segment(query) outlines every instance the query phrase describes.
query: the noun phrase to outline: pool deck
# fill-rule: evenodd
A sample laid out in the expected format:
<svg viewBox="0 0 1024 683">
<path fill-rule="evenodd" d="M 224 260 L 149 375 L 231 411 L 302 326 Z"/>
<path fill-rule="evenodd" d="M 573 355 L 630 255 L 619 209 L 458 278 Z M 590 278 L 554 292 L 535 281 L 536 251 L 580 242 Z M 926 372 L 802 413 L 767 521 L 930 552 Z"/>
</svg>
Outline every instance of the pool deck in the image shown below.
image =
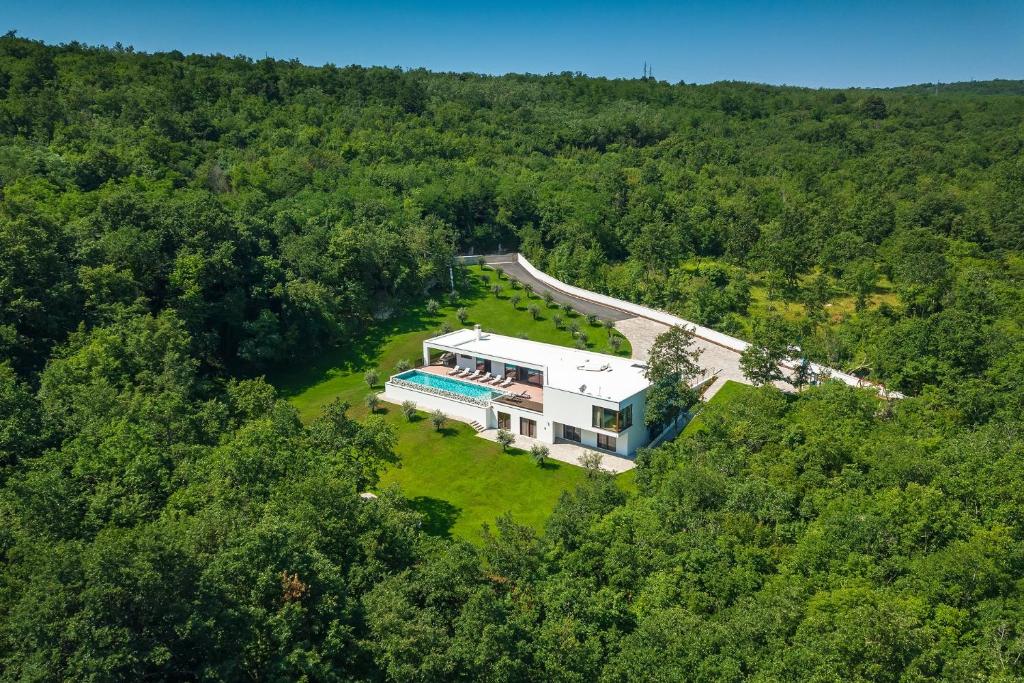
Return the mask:
<svg viewBox="0 0 1024 683">
<path fill-rule="evenodd" d="M 450 378 L 483 387 L 489 387 L 505 392 L 509 395 L 521 394 L 525 393 L 523 399 L 519 401 L 503 398 L 495 399 L 499 403 L 506 403 L 513 407 L 523 408 L 537 412 L 543 412 L 543 388 L 534 385 L 516 382 L 507 387 L 497 387 L 492 383 L 485 383 L 465 378 L 452 377 Z M 436 364 L 417 368 L 419 371 L 447 377 L 452 368 L 444 365 Z"/>
</svg>

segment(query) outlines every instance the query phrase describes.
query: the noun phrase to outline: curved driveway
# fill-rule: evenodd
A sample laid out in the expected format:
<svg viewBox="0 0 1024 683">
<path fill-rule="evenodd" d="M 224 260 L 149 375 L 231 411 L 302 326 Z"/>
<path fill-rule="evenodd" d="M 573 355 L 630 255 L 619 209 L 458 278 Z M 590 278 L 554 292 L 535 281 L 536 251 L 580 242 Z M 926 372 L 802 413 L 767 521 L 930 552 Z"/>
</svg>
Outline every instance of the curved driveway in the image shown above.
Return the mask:
<svg viewBox="0 0 1024 683">
<path fill-rule="evenodd" d="M 600 303 L 573 295 L 539 281 L 517 262 L 515 252 L 504 255 L 488 255 L 484 257 L 489 265 L 501 267 L 505 273 L 523 283 L 530 283 L 536 293 L 550 292 L 555 301 L 572 305 L 574 309 L 585 314 L 594 314 L 601 318 L 614 320 L 616 329 L 630 342 L 633 358 L 646 361 L 651 346 L 658 335 L 668 330 L 668 325 Z M 739 365 L 740 353 L 701 338 L 696 338 L 693 345 L 701 351 L 699 364 L 707 377 L 714 375 L 718 378 L 704 393 L 702 398 L 706 400 L 715 394 L 727 379 L 749 384 Z M 780 382 L 780 388 L 789 387 Z"/>
</svg>

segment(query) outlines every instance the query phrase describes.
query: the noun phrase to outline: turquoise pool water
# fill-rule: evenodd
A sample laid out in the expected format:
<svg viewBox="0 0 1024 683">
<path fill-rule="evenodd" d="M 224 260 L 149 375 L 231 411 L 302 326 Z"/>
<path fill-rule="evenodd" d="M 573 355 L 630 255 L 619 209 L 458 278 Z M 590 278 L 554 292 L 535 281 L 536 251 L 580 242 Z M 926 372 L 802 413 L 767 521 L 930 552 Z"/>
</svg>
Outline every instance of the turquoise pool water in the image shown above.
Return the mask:
<svg viewBox="0 0 1024 683">
<path fill-rule="evenodd" d="M 416 370 L 411 370 L 396 376 L 397 378 L 420 385 L 459 394 L 474 399 L 489 399 L 503 395 L 503 392 L 498 392 L 487 386 L 462 381 L 448 377 L 423 372 Z"/>
</svg>

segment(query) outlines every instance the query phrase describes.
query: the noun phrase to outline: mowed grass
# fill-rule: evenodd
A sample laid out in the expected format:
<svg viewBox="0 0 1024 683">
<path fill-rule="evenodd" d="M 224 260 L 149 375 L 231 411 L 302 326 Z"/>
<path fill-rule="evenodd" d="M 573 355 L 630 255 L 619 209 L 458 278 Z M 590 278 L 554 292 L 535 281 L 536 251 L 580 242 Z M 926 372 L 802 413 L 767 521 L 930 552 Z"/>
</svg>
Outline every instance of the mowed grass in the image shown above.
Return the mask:
<svg viewBox="0 0 1024 683">
<path fill-rule="evenodd" d="M 457 303 L 442 302 L 436 313 L 427 313 L 425 303 L 377 323 L 360 339 L 349 342 L 309 364 L 271 377 L 271 381 L 295 405 L 304 421 L 312 420 L 335 398 L 351 404 L 350 415 L 360 419 L 369 413 L 363 401 L 369 392 L 378 393 L 401 359 L 413 363 L 422 356 L 422 340 L 437 334 L 444 322 L 456 329 L 462 326 L 455 312 L 463 306 L 469 314 L 463 326 L 481 325 L 485 330 L 571 347 L 576 342 L 567 325 L 574 321 L 588 336 L 587 349 L 611 354 L 607 331 L 599 324 L 591 326 L 581 314 L 569 315 L 556 306 L 548 307 L 538 295 L 528 299 L 526 291 L 512 288 L 507 278 L 499 279 L 496 272 L 476 266 L 468 268 Z M 429 532 L 479 541 L 481 526 L 510 511 L 516 520 L 539 530 L 563 491 L 574 489 L 586 477 L 583 469 L 554 461 L 539 469 L 526 453 L 511 449 L 505 454 L 497 444 L 481 438 L 467 425 L 452 420 L 438 433 L 422 413 L 412 422 L 405 420 L 396 406 L 384 404 L 378 411 L 397 430 L 400 465 L 383 472 L 381 487 L 397 485 L 425 517 Z M 364 380 L 364 373 L 371 368 L 378 371 L 380 380 L 371 390 Z M 556 314 L 566 320 L 566 327 L 558 329 L 552 320 Z M 630 346 L 624 339 L 618 355 L 629 357 Z M 620 478 L 625 490 L 633 490 L 632 477 Z M 503 289 L 497 298 L 488 290 L 497 282 Z M 537 320 L 527 309 L 532 304 L 540 308 Z M 523 297 L 516 307 L 512 306 L 511 295 Z"/>
<path fill-rule="evenodd" d="M 353 416 L 365 414 L 362 402 L 369 390 L 362 377 L 367 370 L 374 369 L 379 373 L 381 383 L 394 372 L 396 364 L 403 359 L 414 365 L 422 357 L 422 341 L 437 334 L 446 322 L 452 329 L 480 324 L 487 331 L 572 347 L 576 343 L 567 325 L 574 323 L 588 335 L 587 350 L 612 354 L 608 332 L 600 324 L 592 325 L 579 313 L 567 314 L 555 305 L 548 307 L 538 295 L 528 299 L 525 290 L 513 290 L 507 277 L 499 279 L 495 271 L 473 266 L 466 269 L 467 277 L 460 290 L 459 300 L 453 304 L 439 299 L 440 308 L 433 314 L 427 313 L 425 305 L 398 312 L 388 320 L 375 323 L 361 339 L 348 341 L 304 367 L 276 374 L 271 380 L 298 409 L 302 418 L 307 421 L 321 413 L 325 406 L 337 398 L 351 403 Z M 629 342 L 620 336 L 622 343 L 617 355 L 628 358 L 631 353 Z M 457 309 L 466 308 L 468 316 L 464 324 L 457 319 Z M 502 291 L 497 298 L 489 290 L 493 284 L 500 284 Z M 535 320 L 527 308 L 531 305 L 538 306 L 539 316 Z M 556 314 L 566 322 L 560 330 L 553 324 Z M 515 308 L 511 302 L 512 294 L 523 298 Z"/>
<path fill-rule="evenodd" d="M 727 403 L 743 395 L 756 390 L 754 387 L 731 380 L 727 380 L 714 396 L 708 401 L 706 405 L 717 405 Z M 680 437 L 692 435 L 705 428 L 699 410 L 682 431 Z"/>
</svg>

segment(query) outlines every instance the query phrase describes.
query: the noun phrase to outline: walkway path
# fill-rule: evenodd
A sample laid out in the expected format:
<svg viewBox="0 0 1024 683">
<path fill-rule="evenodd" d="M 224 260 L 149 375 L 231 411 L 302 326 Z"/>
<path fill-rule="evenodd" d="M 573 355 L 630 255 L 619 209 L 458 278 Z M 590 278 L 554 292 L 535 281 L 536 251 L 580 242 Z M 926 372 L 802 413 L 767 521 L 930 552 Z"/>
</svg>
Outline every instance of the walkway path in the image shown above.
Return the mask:
<svg viewBox="0 0 1024 683">
<path fill-rule="evenodd" d="M 583 465 L 581 458 L 588 453 L 597 452 L 585 447 L 567 443 L 548 444 L 532 438 L 521 435 L 515 435 L 514 447 L 527 451 L 535 444 L 541 444 L 547 446 L 551 459 L 582 467 Z M 633 469 L 636 465 L 634 461 L 623 457 L 601 453 L 602 458 L 600 468 L 614 474 L 618 474 Z M 479 433 L 478 436 L 496 442 L 498 429 L 488 429 Z"/>
</svg>

